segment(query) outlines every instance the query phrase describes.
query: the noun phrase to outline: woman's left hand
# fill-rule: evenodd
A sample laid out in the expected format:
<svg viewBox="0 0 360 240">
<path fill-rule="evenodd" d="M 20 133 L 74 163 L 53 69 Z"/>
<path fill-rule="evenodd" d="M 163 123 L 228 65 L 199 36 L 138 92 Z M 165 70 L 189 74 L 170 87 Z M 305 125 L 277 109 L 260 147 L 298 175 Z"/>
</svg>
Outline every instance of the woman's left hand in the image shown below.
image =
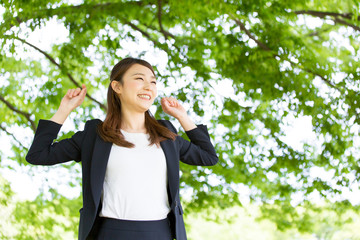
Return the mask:
<svg viewBox="0 0 360 240">
<path fill-rule="evenodd" d="M 177 119 L 187 116 L 187 113 L 183 106 L 178 102 L 178 100 L 173 97 L 165 97 L 161 99 L 161 104 L 162 108 L 165 113 L 170 115 L 176 118 Z"/>
</svg>

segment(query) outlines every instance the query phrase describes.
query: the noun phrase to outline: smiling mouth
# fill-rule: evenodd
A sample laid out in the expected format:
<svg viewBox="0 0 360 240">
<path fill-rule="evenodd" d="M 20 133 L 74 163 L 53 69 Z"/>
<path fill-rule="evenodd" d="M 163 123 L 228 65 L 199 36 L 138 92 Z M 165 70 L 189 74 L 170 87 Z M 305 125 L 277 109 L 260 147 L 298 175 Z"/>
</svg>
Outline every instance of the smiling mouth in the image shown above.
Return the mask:
<svg viewBox="0 0 360 240">
<path fill-rule="evenodd" d="M 141 97 L 139 98 L 150 100 L 151 98 L 149 95 L 145 95 L 141 94 L 137 96 Z"/>
</svg>

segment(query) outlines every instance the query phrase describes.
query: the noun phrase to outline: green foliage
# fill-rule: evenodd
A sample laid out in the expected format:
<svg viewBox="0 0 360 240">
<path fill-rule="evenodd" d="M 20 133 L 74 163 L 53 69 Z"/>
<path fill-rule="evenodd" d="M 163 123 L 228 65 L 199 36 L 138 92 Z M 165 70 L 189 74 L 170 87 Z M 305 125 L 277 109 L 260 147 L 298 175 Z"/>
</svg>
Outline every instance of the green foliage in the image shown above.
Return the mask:
<svg viewBox="0 0 360 240">
<path fill-rule="evenodd" d="M 0 4 L 4 9 L 0 40 L 0 106 L 1 131 L 8 135 L 13 147 L 14 154 L 7 161 L 23 162 L 28 146 L 23 141 L 23 137 L 29 142 L 39 119 L 52 117 L 67 89 L 76 87 L 84 83 L 88 86 L 88 97 L 80 108 L 71 115 L 71 121 L 77 128 L 87 119 L 104 116 L 106 110 L 104 106 L 110 68 L 118 60 L 129 55 L 141 57 L 147 54 L 137 49 L 127 49 L 125 42 L 141 44 L 146 42 L 152 47 L 148 51 L 166 53 L 168 60 L 164 69 L 157 72 L 165 87 L 187 105 L 191 106 L 190 113 L 210 120 L 207 124 L 220 158 L 219 164 L 210 168 L 181 165 L 183 190 L 191 192 L 191 198 L 186 204 L 189 211 L 200 211 L 207 207 L 225 208 L 240 204 L 238 186 L 248 187 L 250 201 L 264 204 L 262 208 L 265 217 L 271 219 L 283 230 L 296 225 L 300 231 L 309 231 L 313 225 L 309 214 L 295 212 L 296 205 L 311 210 L 313 203 L 306 200 L 313 194 L 319 193 L 320 199 L 332 198 L 336 199 L 360 180 L 358 138 L 360 103 L 359 99 L 360 83 L 359 0 L 333 1 L 277 1 L 267 0 L 245 1 L 172 1 L 84 1 L 76 5 L 63 1 L 15 1 Z M 304 116 L 311 117 L 312 129 L 317 143 L 299 143 L 297 147 L 284 140 L 289 119 Z M 53 43 L 49 49 L 42 49 L 42 43 L 31 42 L 27 37 L 53 20 L 66 29 L 68 34 L 62 42 Z M 34 214 L 44 197 L 40 196 L 26 210 L 28 214 Z M 222 93 L 222 85 L 230 80 L 233 94 Z M 311 175 L 314 169 L 321 173 L 330 173 L 332 179 Z M 13 127 L 24 129 L 24 135 L 18 136 L 12 134 Z M 156 118 L 167 118 L 161 110 L 157 101 Z M 51 220 L 46 220 L 45 225 L 50 229 L 56 227 Z M 348 203 L 343 209 L 355 209 L 359 206 Z M 292 203 L 297 193 L 303 198 L 296 204 Z M 65 213 L 72 205 L 61 204 Z M 60 225 L 66 231 L 76 230 L 64 225 Z M 73 165 L 66 165 L 70 172 L 75 172 Z M 70 133 L 65 133 L 60 138 L 69 137 Z M 25 215 L 17 215 L 19 221 Z"/>
<path fill-rule="evenodd" d="M 1 178 L 0 185 L 1 194 L 0 196 L 1 216 L 0 220 L 1 222 L 0 233 L 1 239 L 75 239 L 77 236 L 77 228 L 79 215 L 78 211 L 81 205 L 81 198 L 69 199 L 59 195 L 55 190 L 50 190 L 51 194 L 51 198 L 46 201 L 43 195 L 39 195 L 34 201 L 19 201 L 16 196 L 12 191 L 8 182 Z"/>
<path fill-rule="evenodd" d="M 258 219 L 261 213 L 258 207 L 254 205 L 246 205 L 246 208 L 233 207 L 226 210 L 212 209 L 208 212 L 203 212 L 187 215 L 185 221 L 189 226 L 192 226 L 188 232 L 188 237 L 190 240 L 194 239 L 198 240 L 209 239 L 225 240 L 230 239 L 241 239 L 245 240 L 260 239 L 276 240 L 280 239 L 285 240 L 300 239 L 298 240 L 315 239 L 338 240 L 347 239 L 356 240 L 360 239 L 357 227 L 360 223 L 360 219 L 357 213 L 350 211 L 346 211 L 347 216 L 353 218 L 353 221 L 348 221 L 344 218 L 340 218 L 331 211 L 323 211 L 320 213 L 316 211 L 311 211 L 302 219 L 304 224 L 312 223 L 310 225 L 304 226 L 299 222 L 300 227 L 306 227 L 309 233 L 301 232 L 301 229 L 291 228 L 284 231 L 280 231 L 273 222 L 268 219 Z M 209 220 L 209 216 L 221 218 L 219 222 L 214 222 L 213 220 Z M 296 212 L 304 211 L 301 207 L 297 207 Z M 327 205 L 317 206 L 323 210 Z M 341 224 L 339 225 L 340 220 Z"/>
</svg>

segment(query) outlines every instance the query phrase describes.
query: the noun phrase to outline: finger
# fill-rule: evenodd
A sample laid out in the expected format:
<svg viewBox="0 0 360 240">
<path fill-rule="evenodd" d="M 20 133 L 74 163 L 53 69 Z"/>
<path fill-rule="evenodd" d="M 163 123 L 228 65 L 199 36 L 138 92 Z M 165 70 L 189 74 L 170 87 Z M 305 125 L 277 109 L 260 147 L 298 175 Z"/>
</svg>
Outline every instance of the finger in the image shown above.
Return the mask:
<svg viewBox="0 0 360 240">
<path fill-rule="evenodd" d="M 77 95 L 77 89 L 72 89 L 72 97 L 76 97 Z"/>
<path fill-rule="evenodd" d="M 165 97 L 161 99 L 161 101 L 163 104 L 167 104 L 167 106 L 170 102 L 168 98 Z"/>
<path fill-rule="evenodd" d="M 80 88 L 76 88 L 74 92 L 75 96 L 77 96 L 81 91 L 81 89 Z"/>
<path fill-rule="evenodd" d="M 78 94 L 78 90 L 76 89 L 72 89 L 72 97 L 76 97 Z"/>
<path fill-rule="evenodd" d="M 70 94 L 71 99 L 74 95 L 74 93 L 75 89 L 71 89 Z"/>
<path fill-rule="evenodd" d="M 169 102 L 169 106 L 173 107 L 174 105 L 174 101 L 170 99 Z"/>
<path fill-rule="evenodd" d="M 71 98 L 72 98 L 73 93 L 73 89 L 69 89 L 68 97 Z"/>
<path fill-rule="evenodd" d="M 171 103 L 171 105 L 175 106 L 177 102 L 177 99 L 171 96 L 166 99 Z"/>
<path fill-rule="evenodd" d="M 82 85 L 82 91 L 81 89 L 82 94 L 87 92 L 87 89 L 85 84 Z"/>
<path fill-rule="evenodd" d="M 65 96 L 70 97 L 71 89 L 69 89 L 65 95 Z"/>
<path fill-rule="evenodd" d="M 175 97 L 170 97 L 171 101 L 175 102 L 179 102 L 178 101 Z"/>
<path fill-rule="evenodd" d="M 85 97 L 87 90 L 86 86 L 83 84 L 82 87 L 82 89 L 80 93 L 80 95 L 83 99 Z"/>
<path fill-rule="evenodd" d="M 172 97 L 167 97 L 169 98 L 164 98 L 164 100 L 163 100 L 166 105 L 167 108 L 173 107 L 177 107 L 177 101 L 176 99 Z"/>
<path fill-rule="evenodd" d="M 164 97 L 164 98 L 161 99 L 161 104 L 163 109 L 166 110 L 170 108 L 170 103 L 168 99 Z"/>
<path fill-rule="evenodd" d="M 167 100 L 170 104 L 171 103 L 174 101 L 174 98 L 172 97 L 168 97 Z"/>
</svg>

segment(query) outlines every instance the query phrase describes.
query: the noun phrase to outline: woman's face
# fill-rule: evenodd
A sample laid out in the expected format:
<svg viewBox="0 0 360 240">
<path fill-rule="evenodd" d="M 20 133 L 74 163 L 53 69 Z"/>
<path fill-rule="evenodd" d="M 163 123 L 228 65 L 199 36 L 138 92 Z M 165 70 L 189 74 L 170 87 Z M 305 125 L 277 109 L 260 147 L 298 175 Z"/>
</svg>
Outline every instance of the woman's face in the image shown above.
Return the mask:
<svg viewBox="0 0 360 240">
<path fill-rule="evenodd" d="M 150 69 L 142 65 L 138 64 L 134 64 L 129 68 L 123 76 L 123 84 L 114 81 L 112 84 L 115 84 L 116 91 L 118 94 L 121 101 L 122 109 L 127 110 L 141 112 L 145 112 L 150 108 L 154 101 L 157 94 L 156 78 L 153 73 Z"/>
</svg>

